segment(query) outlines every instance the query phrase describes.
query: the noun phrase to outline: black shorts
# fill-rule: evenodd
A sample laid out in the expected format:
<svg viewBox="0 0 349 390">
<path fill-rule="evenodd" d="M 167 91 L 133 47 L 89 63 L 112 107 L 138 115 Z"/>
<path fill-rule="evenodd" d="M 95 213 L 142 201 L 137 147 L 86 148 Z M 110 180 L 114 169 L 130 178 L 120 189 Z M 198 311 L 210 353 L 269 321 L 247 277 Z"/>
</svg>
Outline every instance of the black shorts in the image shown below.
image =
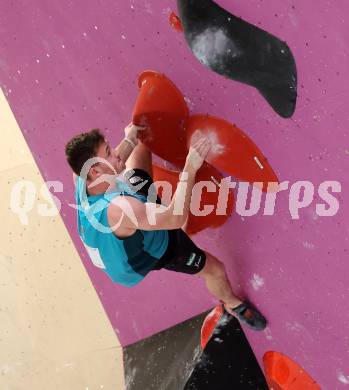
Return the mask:
<svg viewBox="0 0 349 390">
<path fill-rule="evenodd" d="M 204 268 L 206 261 L 206 255 L 204 251 L 197 247 L 187 234 L 181 229 L 177 229 L 173 230 L 169 230 L 169 243 L 166 251 L 156 264 L 153 270 L 167 269 L 167 270 L 189 274 L 195 274 L 199 272 Z M 124 173 L 124 176 L 127 180 L 131 188 L 140 184 L 144 184 L 137 192 L 148 197 L 148 191 L 154 191 L 153 181 L 150 175 L 145 171 L 141 169 L 135 169 Z M 157 198 L 156 203 L 162 204 L 158 196 Z"/>
<path fill-rule="evenodd" d="M 163 268 L 172 271 L 190 274 L 195 274 L 199 272 L 204 268 L 206 261 L 206 255 L 204 251 L 197 247 L 187 234 L 181 229 L 177 229 L 173 230 L 169 230 L 169 240 L 168 247 L 164 255 L 159 260 L 153 270 L 158 270 Z"/>
</svg>

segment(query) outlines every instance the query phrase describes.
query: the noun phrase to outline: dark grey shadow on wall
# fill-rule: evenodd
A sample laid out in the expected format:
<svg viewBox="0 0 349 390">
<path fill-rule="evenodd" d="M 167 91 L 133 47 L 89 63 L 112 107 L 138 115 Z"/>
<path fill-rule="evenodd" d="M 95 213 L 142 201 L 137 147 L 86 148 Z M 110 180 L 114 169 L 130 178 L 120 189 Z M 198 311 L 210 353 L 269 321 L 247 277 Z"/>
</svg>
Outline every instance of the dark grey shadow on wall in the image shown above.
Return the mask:
<svg viewBox="0 0 349 390">
<path fill-rule="evenodd" d="M 124 358 L 126 390 L 182 390 L 202 352 L 200 345 L 200 331 L 204 320 L 208 313 L 207 312 L 137 343 L 124 348 Z"/>
<path fill-rule="evenodd" d="M 177 4 L 180 18 L 184 31 L 186 39 L 193 53 L 199 60 L 203 64 L 219 74 L 231 79 L 256 87 L 275 111 L 281 116 L 285 118 L 291 117 L 295 110 L 297 98 L 297 72 L 295 60 L 290 49 L 287 44 L 269 33 L 233 15 L 211 0 L 177 0 Z"/>
</svg>

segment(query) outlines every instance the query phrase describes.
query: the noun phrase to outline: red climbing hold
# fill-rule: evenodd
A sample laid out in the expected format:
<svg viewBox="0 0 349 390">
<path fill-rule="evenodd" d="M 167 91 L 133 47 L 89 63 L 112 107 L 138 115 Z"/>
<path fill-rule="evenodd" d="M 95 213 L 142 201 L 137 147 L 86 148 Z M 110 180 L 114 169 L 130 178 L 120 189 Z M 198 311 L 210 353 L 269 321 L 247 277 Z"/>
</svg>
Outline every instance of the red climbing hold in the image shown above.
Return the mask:
<svg viewBox="0 0 349 390">
<path fill-rule="evenodd" d="M 140 138 L 150 149 L 155 154 L 179 167 L 183 167 L 187 155 L 186 138 L 184 130 L 184 124 L 185 120 L 189 115 L 189 111 L 182 94 L 177 88 L 165 75 L 152 71 L 145 71 L 140 75 L 138 84 L 140 89 L 133 113 L 133 122 L 137 125 L 145 125 L 149 128 L 140 134 Z"/>
<path fill-rule="evenodd" d="M 201 345 L 202 349 L 204 349 L 212 335 L 213 332 L 217 324 L 223 313 L 223 309 L 222 305 L 217 305 L 207 316 L 205 319 L 201 329 Z"/>
<path fill-rule="evenodd" d="M 179 32 L 183 32 L 183 27 L 179 17 L 173 12 L 172 12 L 169 17 L 169 21 L 171 26 L 175 31 Z"/>
<path fill-rule="evenodd" d="M 250 138 L 241 130 L 236 126 L 222 119 L 207 115 L 194 115 L 189 118 L 186 124 L 187 141 L 189 145 L 193 137 L 204 135 L 211 141 L 212 147 L 206 159 L 206 161 L 222 171 L 228 173 L 242 181 L 253 183 L 264 183 L 263 190 L 267 192 L 268 183 L 278 183 L 278 179 L 272 168 L 263 154 Z"/>
<path fill-rule="evenodd" d="M 263 359 L 267 381 L 271 389 L 278 390 L 321 390 L 320 386 L 316 383 L 304 369 L 285 355 L 277 352 L 270 351 L 270 352 L 265 353 Z"/>
<path fill-rule="evenodd" d="M 234 195 L 231 189 L 227 194 L 227 198 L 224 202 L 224 213 L 217 215 L 217 209 L 219 197 L 219 184 L 224 177 L 213 167 L 206 163 L 205 162 L 196 175 L 195 182 L 203 185 L 202 192 L 199 190 L 193 192 L 192 201 L 192 205 L 187 224 L 185 230 L 188 235 L 193 235 L 207 228 L 215 228 L 223 225 L 232 213 L 234 205 Z M 153 174 L 154 182 L 166 181 L 171 184 L 172 188 L 171 194 L 173 195 L 177 187 L 180 171 L 170 170 L 160 166 L 153 164 Z M 202 212 L 206 206 L 207 210 L 212 209 L 207 215 L 203 215 L 194 210 L 194 207 Z M 210 188 L 205 188 L 205 183 L 210 182 Z M 159 191 L 160 198 L 163 199 L 163 193 Z M 171 199 L 165 199 L 165 203 L 169 203 Z"/>
</svg>

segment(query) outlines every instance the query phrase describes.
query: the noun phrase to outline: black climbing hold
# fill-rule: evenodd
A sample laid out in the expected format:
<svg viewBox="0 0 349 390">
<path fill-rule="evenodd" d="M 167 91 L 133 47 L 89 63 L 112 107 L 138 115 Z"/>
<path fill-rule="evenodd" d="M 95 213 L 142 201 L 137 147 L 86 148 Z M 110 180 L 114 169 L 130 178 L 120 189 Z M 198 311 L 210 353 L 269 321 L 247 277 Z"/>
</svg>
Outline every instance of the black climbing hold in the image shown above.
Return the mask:
<svg viewBox="0 0 349 390">
<path fill-rule="evenodd" d="M 240 325 L 238 320 L 224 312 L 220 319 L 209 341 L 192 372 L 183 390 L 226 390 L 230 389 L 239 390 L 268 390 L 268 386 L 264 374 L 260 367 L 252 349 Z"/>
<path fill-rule="evenodd" d="M 287 44 L 269 33 L 233 15 L 211 0 L 177 0 L 178 8 L 186 39 L 195 56 L 205 65 L 214 71 L 226 77 L 252 86 L 258 89 L 275 111 L 281 116 L 287 118 L 292 116 L 295 110 L 297 97 L 297 72 L 295 60 L 290 49 Z"/>
</svg>

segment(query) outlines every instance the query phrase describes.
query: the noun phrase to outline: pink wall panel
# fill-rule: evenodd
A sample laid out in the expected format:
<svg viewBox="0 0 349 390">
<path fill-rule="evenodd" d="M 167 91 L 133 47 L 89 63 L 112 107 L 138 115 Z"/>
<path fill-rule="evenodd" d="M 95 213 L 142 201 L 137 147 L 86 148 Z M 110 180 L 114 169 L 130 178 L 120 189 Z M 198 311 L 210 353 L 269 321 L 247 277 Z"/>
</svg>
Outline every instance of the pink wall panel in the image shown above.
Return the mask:
<svg viewBox="0 0 349 390">
<path fill-rule="evenodd" d="M 173 0 L 95 1 L 53 2 L 41 0 L 28 2 L 22 0 L 15 2 L 2 2 L 0 6 L 0 81 L 32 152 L 46 180 L 61 180 L 65 191 L 57 195 L 62 202 L 61 213 L 108 315 L 124 346 L 171 326 L 211 307 L 214 303 L 201 281 L 196 278 L 164 271 L 153 273 L 132 290 L 114 284 L 90 263 L 77 235 L 75 213 L 67 204 L 74 202 L 71 173 L 64 159 L 64 146 L 68 139 L 79 132 L 95 127 L 101 127 L 114 144 L 120 139 L 124 127 L 129 121 L 137 94 L 136 77 L 143 69 L 153 69 L 164 73 L 175 82 L 187 98 L 192 113 L 210 113 L 235 123 L 253 139 L 268 158 L 281 181 L 311 180 L 316 187 L 325 180 L 336 180 L 342 183 L 342 193 L 336 195 L 340 202 L 340 209 L 335 217 L 317 217 L 314 203 L 300 212 L 300 220 L 292 220 L 288 207 L 288 191 L 279 195 L 275 216 L 271 217 L 260 215 L 242 218 L 235 214 L 223 228 L 202 233 L 196 241 L 224 261 L 237 291 L 249 296 L 268 317 L 270 324 L 265 333 L 247 333 L 259 359 L 266 350 L 277 350 L 286 354 L 303 366 L 324 389 L 339 389 L 349 383 L 349 353 L 348 246 L 349 228 L 348 189 L 349 145 L 348 138 L 349 24 L 348 19 L 349 3 L 344 0 L 301 1 L 253 0 L 245 1 L 223 0 L 218 3 L 236 14 L 287 41 L 295 56 L 298 65 L 299 97 L 296 113 L 290 121 L 279 118 L 256 91 L 249 87 L 223 78 L 203 67 L 192 55 L 181 34 L 169 27 L 168 14 L 177 8 Z"/>
</svg>

